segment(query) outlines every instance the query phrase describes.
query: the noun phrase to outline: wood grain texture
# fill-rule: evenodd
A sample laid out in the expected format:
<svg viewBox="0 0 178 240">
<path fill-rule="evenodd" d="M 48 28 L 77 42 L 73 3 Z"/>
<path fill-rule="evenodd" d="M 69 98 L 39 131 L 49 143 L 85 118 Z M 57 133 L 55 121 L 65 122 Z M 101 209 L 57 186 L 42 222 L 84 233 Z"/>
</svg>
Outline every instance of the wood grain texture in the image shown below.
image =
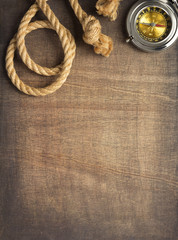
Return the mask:
<svg viewBox="0 0 178 240">
<path fill-rule="evenodd" d="M 77 53 L 70 76 L 62 88 L 52 95 L 37 98 L 27 96 L 19 92 L 11 83 L 7 76 L 4 66 L 5 53 L 8 43 L 17 29 L 21 18 L 30 5 L 32 1 L 14 0 L 1 0 L 0 44 L 1 52 L 0 86 L 1 92 L 1 114 L 0 123 L 1 127 L 0 184 L 0 240 L 7 240 L 139 240 L 176 240 L 177 234 L 177 188 L 176 167 L 178 156 L 178 78 L 178 43 L 167 51 L 159 53 L 144 53 L 125 43 L 126 34 L 125 23 L 127 13 L 135 0 L 123 1 L 120 6 L 120 13 L 116 22 L 111 23 L 107 19 L 95 14 L 95 0 L 80 1 L 82 6 L 88 13 L 93 14 L 101 21 L 104 33 L 112 37 L 114 42 L 114 51 L 108 59 L 95 55 L 91 46 L 86 45 L 82 40 L 82 30 L 71 9 L 67 0 L 62 1 L 50 0 L 49 3 L 59 19 L 72 33 L 75 37 L 77 45 Z M 38 63 L 45 66 L 53 66 L 62 61 L 63 55 L 61 46 L 55 33 L 49 30 L 38 30 L 28 35 L 26 39 L 28 50 L 33 59 Z M 16 54 L 15 66 L 20 77 L 32 86 L 45 86 L 55 78 L 40 77 L 27 69 Z M 37 18 L 43 18 L 43 14 L 38 14 Z"/>
</svg>

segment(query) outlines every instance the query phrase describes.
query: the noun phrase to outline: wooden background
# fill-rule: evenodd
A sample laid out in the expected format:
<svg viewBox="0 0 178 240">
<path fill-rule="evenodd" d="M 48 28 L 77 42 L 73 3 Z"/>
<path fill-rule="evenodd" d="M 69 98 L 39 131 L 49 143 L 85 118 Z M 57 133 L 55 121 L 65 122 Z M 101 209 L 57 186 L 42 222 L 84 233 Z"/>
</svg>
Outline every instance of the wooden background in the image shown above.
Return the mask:
<svg viewBox="0 0 178 240">
<path fill-rule="evenodd" d="M 1 58 L 0 83 L 1 97 L 1 115 L 0 119 L 1 135 L 0 176 L 0 240 L 139 240 L 176 240 L 177 214 L 177 193 L 176 164 L 178 157 L 178 58 L 178 43 L 163 53 L 144 53 L 132 46 L 125 43 L 126 34 L 125 25 L 127 12 L 136 0 L 124 0 L 120 7 L 120 13 L 116 22 L 110 22 L 105 18 L 97 16 L 95 12 L 95 0 L 80 1 L 81 5 L 88 13 L 93 14 L 99 18 L 103 27 L 103 32 L 113 38 L 114 44 L 114 50 L 108 59 L 94 54 L 92 47 L 85 44 L 82 40 L 82 29 L 71 9 L 67 0 L 49 0 L 49 4 L 63 24 L 70 29 L 76 40 L 77 48 L 77 53 L 70 76 L 62 88 L 52 95 L 37 98 L 27 96 L 19 92 L 11 83 L 7 76 L 4 65 L 5 52 L 9 41 L 17 30 L 20 20 L 33 1 L 15 0 L 1 0 L 1 21 L 0 36 Z M 62 49 L 55 32 L 48 30 L 38 30 L 28 35 L 26 42 L 31 57 L 38 63 L 45 66 L 53 66 L 62 61 L 63 57 Z M 19 75 L 24 81 L 32 86 L 45 86 L 55 79 L 36 75 L 26 68 L 16 53 L 15 65 Z M 45 18 L 42 14 L 38 14 L 37 19 Z"/>
</svg>

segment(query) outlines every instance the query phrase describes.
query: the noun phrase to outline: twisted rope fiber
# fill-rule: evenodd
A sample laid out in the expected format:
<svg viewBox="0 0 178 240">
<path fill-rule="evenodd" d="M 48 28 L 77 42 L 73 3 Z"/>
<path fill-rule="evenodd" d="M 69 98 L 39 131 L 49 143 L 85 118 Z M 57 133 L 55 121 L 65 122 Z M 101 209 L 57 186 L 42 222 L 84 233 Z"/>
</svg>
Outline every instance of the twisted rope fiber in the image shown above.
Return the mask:
<svg viewBox="0 0 178 240">
<path fill-rule="evenodd" d="M 6 61 L 6 67 L 8 75 L 12 82 L 18 89 L 26 94 L 36 96 L 44 96 L 52 93 L 59 89 L 63 84 L 66 80 L 70 72 L 74 58 L 75 58 L 76 46 L 75 41 L 72 35 L 69 30 L 64 27 L 59 21 L 49 6 L 46 2 L 48 0 L 37 0 L 29 9 L 21 21 L 17 34 L 13 38 L 10 43 L 7 50 Z M 56 67 L 52 68 L 43 67 L 34 62 L 30 57 L 27 51 L 25 44 L 25 38 L 28 33 L 37 29 L 42 29 L 40 28 L 45 28 L 55 30 L 61 42 L 64 53 L 64 59 L 62 63 Z M 86 43 L 93 45 L 96 53 L 108 57 L 112 49 L 112 39 L 109 37 L 101 33 L 101 26 L 98 20 L 96 20 L 93 16 L 89 16 L 83 11 L 78 2 L 78 0 L 69 0 L 70 3 L 75 13 L 82 25 L 84 32 L 83 38 Z M 16 72 L 14 65 L 14 57 L 16 49 L 18 49 L 20 57 L 26 66 L 30 69 L 38 74 L 45 76 L 53 76 L 57 75 L 56 81 L 49 85 L 43 88 L 37 88 L 31 87 L 23 82 L 19 77 Z M 46 21 L 39 21 L 31 22 L 32 19 L 40 9 L 43 12 L 47 19 Z"/>
</svg>

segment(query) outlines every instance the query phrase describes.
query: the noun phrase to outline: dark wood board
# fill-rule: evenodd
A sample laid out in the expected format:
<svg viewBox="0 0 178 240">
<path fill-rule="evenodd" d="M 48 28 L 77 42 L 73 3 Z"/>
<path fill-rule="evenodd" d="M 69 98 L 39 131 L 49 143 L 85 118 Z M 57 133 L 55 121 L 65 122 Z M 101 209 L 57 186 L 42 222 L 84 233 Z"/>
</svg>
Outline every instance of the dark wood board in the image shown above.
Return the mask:
<svg viewBox="0 0 178 240">
<path fill-rule="evenodd" d="M 95 9 L 96 0 L 80 1 L 83 8 L 90 14 L 94 14 L 101 22 L 104 33 L 112 37 L 114 42 L 114 50 L 108 59 L 94 54 L 92 47 L 84 43 L 82 39 L 82 30 L 67 0 L 48 0 L 49 4 L 59 19 L 72 33 L 76 39 L 77 53 L 70 76 L 60 90 L 49 96 L 36 98 L 28 96 L 18 91 L 12 84 L 7 76 L 4 62 L 6 50 L 10 40 L 16 32 L 21 19 L 33 1 L 15 0 L 1 0 L 0 44 L 1 50 L 0 88 L 1 92 L 1 116 L 0 120 L 1 134 L 0 173 L 0 240 L 139 240 L 176 240 L 177 214 L 177 181 L 176 167 L 178 156 L 178 56 L 178 44 L 161 53 L 145 53 L 125 43 L 126 34 L 125 25 L 127 13 L 135 0 L 125 0 L 121 3 L 118 20 L 110 23 L 106 18 L 97 15 Z M 48 30 L 38 30 L 26 36 L 26 42 L 29 53 L 35 61 L 44 66 L 53 66 L 62 61 L 63 57 L 62 49 L 55 32 Z M 15 65 L 19 75 L 24 81 L 32 86 L 45 86 L 56 79 L 36 75 L 25 67 L 16 53 Z M 44 19 L 43 14 L 38 14 L 37 19 Z"/>
</svg>

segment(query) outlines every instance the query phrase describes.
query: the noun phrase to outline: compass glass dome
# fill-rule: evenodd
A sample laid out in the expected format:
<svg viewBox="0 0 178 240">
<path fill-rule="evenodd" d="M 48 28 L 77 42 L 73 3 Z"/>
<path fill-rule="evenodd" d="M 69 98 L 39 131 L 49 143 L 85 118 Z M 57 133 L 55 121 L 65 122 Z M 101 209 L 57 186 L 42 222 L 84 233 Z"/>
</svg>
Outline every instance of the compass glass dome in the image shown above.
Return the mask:
<svg viewBox="0 0 178 240">
<path fill-rule="evenodd" d="M 172 24 L 171 19 L 167 13 L 162 9 L 158 7 L 153 7 L 155 6 L 151 7 L 147 7 L 141 10 L 138 15 L 136 19 L 136 26 L 138 34 L 145 40 L 151 42 L 159 42 L 165 39 L 169 34 L 171 30 Z"/>
</svg>

